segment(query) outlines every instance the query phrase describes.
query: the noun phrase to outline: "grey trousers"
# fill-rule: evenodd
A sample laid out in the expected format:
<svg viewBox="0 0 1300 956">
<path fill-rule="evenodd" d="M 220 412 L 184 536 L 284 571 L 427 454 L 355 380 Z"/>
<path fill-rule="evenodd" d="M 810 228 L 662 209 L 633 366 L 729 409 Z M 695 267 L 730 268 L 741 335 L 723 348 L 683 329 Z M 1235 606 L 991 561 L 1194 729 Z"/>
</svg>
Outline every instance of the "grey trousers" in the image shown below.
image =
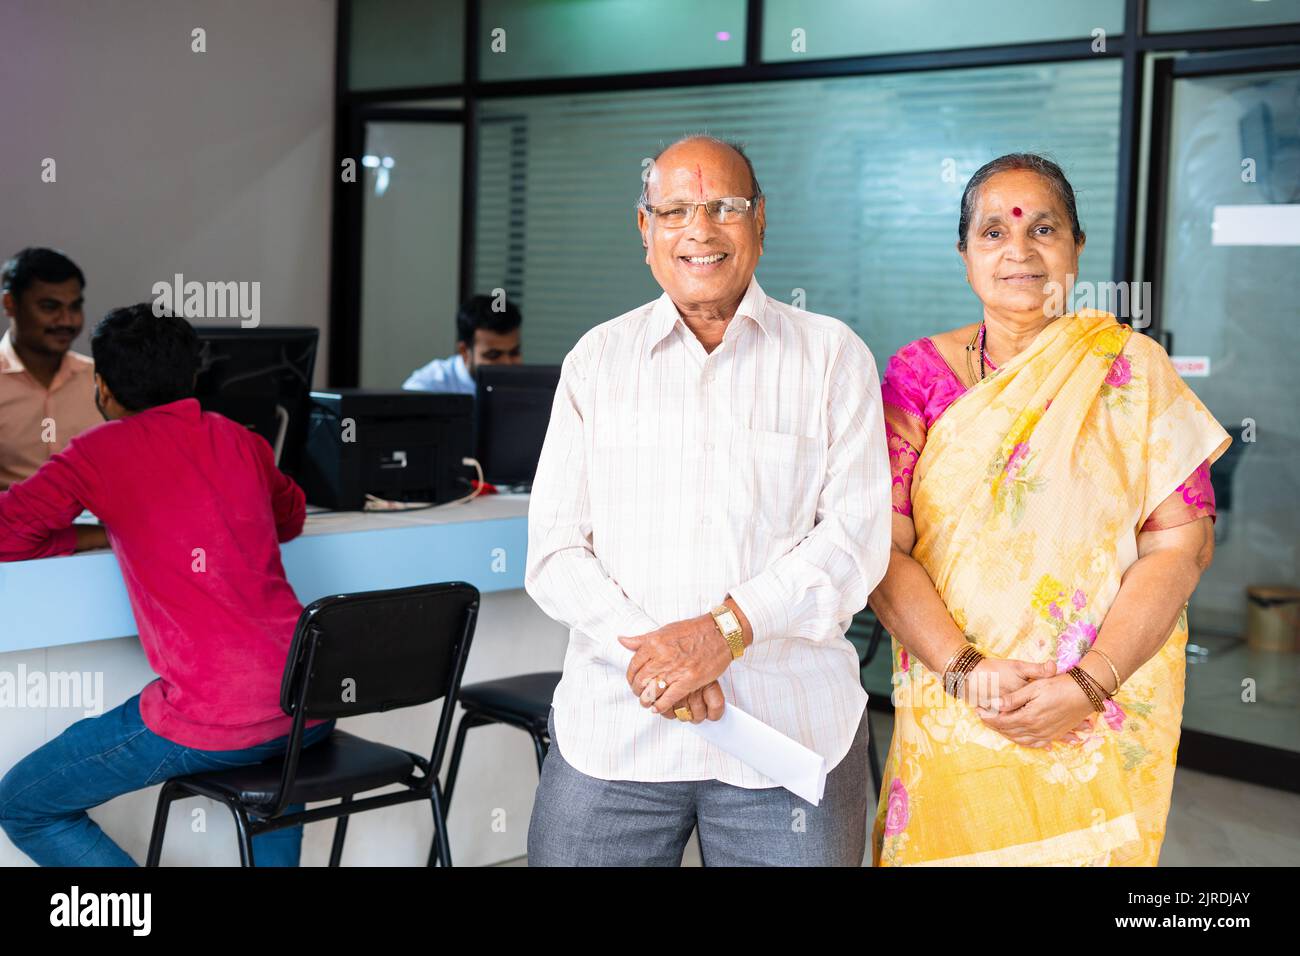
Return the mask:
<svg viewBox="0 0 1300 956">
<path fill-rule="evenodd" d="M 567 763 L 562 756 L 562 742 L 556 739 L 552 712 L 549 722 L 551 745 L 543 766 L 528 833 L 528 865 L 534 866 L 679 866 L 691 832 L 697 828 L 702 859 L 705 866 L 861 866 L 866 846 L 868 795 L 867 723 L 865 711 L 851 748 L 841 762 L 828 773 L 823 800 L 815 807 L 784 788 L 748 789 L 712 780 L 677 782 L 608 781 L 583 774 Z"/>
</svg>

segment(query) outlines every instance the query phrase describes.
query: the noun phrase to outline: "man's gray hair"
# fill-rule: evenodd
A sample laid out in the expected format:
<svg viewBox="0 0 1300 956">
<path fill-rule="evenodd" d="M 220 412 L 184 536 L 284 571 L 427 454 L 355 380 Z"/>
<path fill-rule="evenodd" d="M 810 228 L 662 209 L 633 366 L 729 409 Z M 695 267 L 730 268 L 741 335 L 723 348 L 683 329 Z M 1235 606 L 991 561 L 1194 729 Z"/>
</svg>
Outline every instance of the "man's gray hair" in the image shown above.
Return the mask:
<svg viewBox="0 0 1300 956">
<path fill-rule="evenodd" d="M 752 187 L 749 198 L 757 199 L 763 195 L 757 179 L 753 164 L 741 143 L 728 140 L 704 133 L 697 133 L 684 136 L 662 147 L 652 158 L 655 163 L 668 150 L 683 143 L 702 140 L 734 150 L 744 161 L 751 179 Z M 643 175 L 641 192 L 637 202 L 638 207 L 648 206 L 648 175 Z"/>
</svg>

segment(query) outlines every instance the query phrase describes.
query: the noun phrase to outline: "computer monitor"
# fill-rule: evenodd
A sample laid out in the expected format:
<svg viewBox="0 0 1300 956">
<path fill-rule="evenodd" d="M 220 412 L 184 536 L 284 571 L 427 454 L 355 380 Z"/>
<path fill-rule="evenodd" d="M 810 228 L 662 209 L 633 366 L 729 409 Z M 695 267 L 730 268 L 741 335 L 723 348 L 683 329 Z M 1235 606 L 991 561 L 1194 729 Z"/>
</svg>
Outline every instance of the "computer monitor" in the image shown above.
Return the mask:
<svg viewBox="0 0 1300 956">
<path fill-rule="evenodd" d="M 201 344 L 200 369 L 196 383 L 196 396 L 204 410 L 220 413 L 262 435 L 271 444 L 281 470 L 298 477 L 310 411 L 310 391 L 320 330 L 307 327 L 262 327 L 249 329 L 238 326 L 195 327 Z"/>
<path fill-rule="evenodd" d="M 549 421 L 560 372 L 560 365 L 487 365 L 478 367 L 476 374 L 476 443 L 477 455 L 487 481 L 501 485 L 532 485 Z"/>
</svg>

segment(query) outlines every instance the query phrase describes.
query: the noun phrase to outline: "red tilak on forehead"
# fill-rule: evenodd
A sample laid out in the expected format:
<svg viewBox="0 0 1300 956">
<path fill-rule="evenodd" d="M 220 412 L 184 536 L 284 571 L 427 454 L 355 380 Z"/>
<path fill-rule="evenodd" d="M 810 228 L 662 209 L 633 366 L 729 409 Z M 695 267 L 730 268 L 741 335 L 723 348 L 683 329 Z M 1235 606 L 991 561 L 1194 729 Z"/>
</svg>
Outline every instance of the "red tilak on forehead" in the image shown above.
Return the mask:
<svg viewBox="0 0 1300 956">
<path fill-rule="evenodd" d="M 703 188 L 701 167 L 697 164 L 696 167 L 697 195 L 702 199 L 704 194 Z"/>
<path fill-rule="evenodd" d="M 1019 206 L 1013 207 L 1012 212 L 1013 216 L 1018 217 L 1022 216 L 1022 209 Z"/>
</svg>

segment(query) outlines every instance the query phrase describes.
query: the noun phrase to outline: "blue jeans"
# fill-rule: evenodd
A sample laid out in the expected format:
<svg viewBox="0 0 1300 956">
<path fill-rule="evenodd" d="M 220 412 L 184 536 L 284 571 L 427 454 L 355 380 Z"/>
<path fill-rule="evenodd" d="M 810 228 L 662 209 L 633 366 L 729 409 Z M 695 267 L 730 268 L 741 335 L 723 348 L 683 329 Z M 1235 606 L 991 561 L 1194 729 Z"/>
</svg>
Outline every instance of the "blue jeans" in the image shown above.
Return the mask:
<svg viewBox="0 0 1300 956">
<path fill-rule="evenodd" d="M 20 761 L 0 781 L 0 825 L 14 845 L 41 866 L 135 866 L 135 862 L 87 815 L 86 810 L 125 793 L 153 786 L 173 777 L 258 763 L 284 752 L 289 739 L 286 735 L 243 750 L 209 751 L 191 748 L 164 739 L 147 728 L 140 715 L 138 694 L 119 706 L 97 717 L 82 719 Z M 303 831 L 301 825 L 260 835 L 251 840 L 257 866 L 298 866 Z M 333 732 L 333 720 L 306 729 L 303 746 L 317 742 Z M 286 807 L 286 814 L 303 810 L 303 804 Z"/>
</svg>

